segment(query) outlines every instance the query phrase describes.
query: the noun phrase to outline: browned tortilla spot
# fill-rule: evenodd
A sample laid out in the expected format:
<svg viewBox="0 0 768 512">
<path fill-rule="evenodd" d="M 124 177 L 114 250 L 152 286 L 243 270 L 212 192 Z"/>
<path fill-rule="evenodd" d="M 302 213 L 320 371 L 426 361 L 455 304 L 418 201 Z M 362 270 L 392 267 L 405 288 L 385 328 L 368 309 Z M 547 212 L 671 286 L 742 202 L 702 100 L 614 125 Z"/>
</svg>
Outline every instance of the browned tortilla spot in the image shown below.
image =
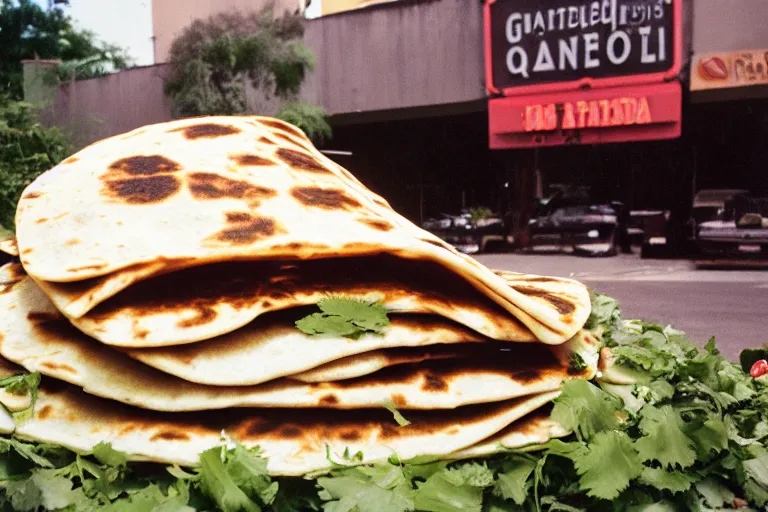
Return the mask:
<svg viewBox="0 0 768 512">
<path fill-rule="evenodd" d="M 181 184 L 179 180 L 173 176 L 169 175 L 159 175 L 143 178 L 113 180 L 105 181 L 105 188 L 101 191 L 105 196 L 131 204 L 148 204 L 160 202 L 172 196 L 180 190 Z"/>
<path fill-rule="evenodd" d="M 156 441 L 160 440 L 169 441 L 187 441 L 191 438 L 187 434 L 183 432 L 164 431 L 156 434 L 151 437 L 149 441 Z"/>
<path fill-rule="evenodd" d="M 259 218 L 255 217 L 248 222 L 241 225 L 223 230 L 217 236 L 217 240 L 237 244 L 249 244 L 259 240 L 273 236 L 278 232 L 278 226 L 273 219 L 265 217 Z"/>
<path fill-rule="evenodd" d="M 188 328 L 203 325 L 214 321 L 218 315 L 214 309 L 209 307 L 201 307 L 194 313 L 196 313 L 194 317 L 178 322 L 177 326 L 181 328 Z"/>
<path fill-rule="evenodd" d="M 361 222 L 379 231 L 389 231 L 395 228 L 391 223 L 386 221 L 377 219 L 367 218 L 362 218 Z"/>
<path fill-rule="evenodd" d="M 339 189 L 326 189 L 318 187 L 295 187 L 291 189 L 291 195 L 302 204 L 306 206 L 324 209 L 342 209 L 347 210 L 359 208 L 362 206 L 356 199 L 346 195 L 344 191 Z"/>
<path fill-rule="evenodd" d="M 252 215 L 248 212 L 226 212 L 225 215 L 227 222 L 231 223 L 244 222 L 250 221 L 253 219 Z"/>
<path fill-rule="evenodd" d="M 241 130 L 233 126 L 227 125 L 223 125 L 212 123 L 203 123 L 197 125 L 171 130 L 169 132 L 182 132 L 185 138 L 192 140 L 204 138 L 212 138 L 236 134 L 241 132 Z"/>
<path fill-rule="evenodd" d="M 358 431 L 352 430 L 346 430 L 341 432 L 340 436 L 342 440 L 349 441 L 356 441 L 360 440 L 362 436 L 361 435 Z"/>
<path fill-rule="evenodd" d="M 423 385 L 422 386 L 423 391 L 436 391 L 434 392 L 444 391 L 448 389 L 447 383 L 438 376 L 430 373 L 425 375 L 425 378 Z"/>
<path fill-rule="evenodd" d="M 182 167 L 176 162 L 160 155 L 138 155 L 121 159 L 114 162 L 109 166 L 109 171 L 113 172 L 122 173 L 133 176 L 149 176 L 157 174 L 177 172 Z"/>
<path fill-rule="evenodd" d="M 281 121 L 275 120 L 260 120 L 261 124 L 277 130 L 281 130 L 303 139 L 302 133 L 291 125 L 287 123 Z"/>
<path fill-rule="evenodd" d="M 277 157 L 287 164 L 291 166 L 293 169 L 319 173 L 331 173 L 331 171 L 324 166 L 313 157 L 302 152 L 286 148 L 281 148 L 276 151 Z"/>
<path fill-rule="evenodd" d="M 59 370 L 76 375 L 78 374 L 77 370 L 68 365 L 64 364 L 60 364 L 51 362 L 45 362 L 41 363 L 41 367 L 47 368 L 51 370 Z"/>
<path fill-rule="evenodd" d="M 512 286 L 513 289 L 524 295 L 538 297 L 544 299 L 557 309 L 560 314 L 565 315 L 573 313 L 576 309 L 574 304 L 552 293 L 536 288 L 525 286 Z"/>
<path fill-rule="evenodd" d="M 48 418 L 52 415 L 53 411 L 53 407 L 50 405 L 45 405 L 39 410 L 37 414 L 38 418 L 44 420 Z"/>
<path fill-rule="evenodd" d="M 191 193 L 196 199 L 203 200 L 210 200 L 222 198 L 226 198 L 245 199 L 250 201 L 252 206 L 257 206 L 260 199 L 266 199 L 275 196 L 276 192 L 272 189 L 264 187 L 253 185 L 246 181 L 236 180 L 224 177 L 214 173 L 200 172 L 190 173 L 188 186 Z"/>
<path fill-rule="evenodd" d="M 238 164 L 242 166 L 270 166 L 275 165 L 275 162 L 257 155 L 249 154 L 240 154 L 229 157 Z"/>
<path fill-rule="evenodd" d="M 329 394 L 320 398 L 319 403 L 322 406 L 333 406 L 339 403 L 339 402 L 338 398 L 334 395 L 333 394 Z"/>
</svg>

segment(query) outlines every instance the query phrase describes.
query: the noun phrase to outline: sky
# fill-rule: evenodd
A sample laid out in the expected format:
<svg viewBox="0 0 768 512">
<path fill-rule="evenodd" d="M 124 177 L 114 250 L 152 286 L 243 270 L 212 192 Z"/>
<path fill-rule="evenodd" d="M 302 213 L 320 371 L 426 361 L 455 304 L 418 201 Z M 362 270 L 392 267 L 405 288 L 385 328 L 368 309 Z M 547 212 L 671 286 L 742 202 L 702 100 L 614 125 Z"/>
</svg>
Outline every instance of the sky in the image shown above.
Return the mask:
<svg viewBox="0 0 768 512">
<path fill-rule="evenodd" d="M 153 47 L 152 8 L 151 0 L 70 0 L 70 7 L 64 7 L 65 12 L 71 15 L 78 27 L 94 32 L 101 41 L 116 44 L 126 49 L 133 60 L 132 64 L 136 66 L 149 65 L 154 63 Z M 47 8 L 47 0 L 34 0 L 40 5 Z"/>
</svg>

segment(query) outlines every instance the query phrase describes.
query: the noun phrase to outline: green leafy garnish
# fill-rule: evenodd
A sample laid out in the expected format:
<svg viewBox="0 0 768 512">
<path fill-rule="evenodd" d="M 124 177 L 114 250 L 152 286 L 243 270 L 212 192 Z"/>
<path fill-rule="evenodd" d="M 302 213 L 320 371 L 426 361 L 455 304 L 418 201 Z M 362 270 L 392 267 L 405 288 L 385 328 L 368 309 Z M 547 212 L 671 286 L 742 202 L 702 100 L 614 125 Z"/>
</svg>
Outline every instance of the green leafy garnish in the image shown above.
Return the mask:
<svg viewBox="0 0 768 512">
<path fill-rule="evenodd" d="M 578 373 L 587 368 L 588 366 L 581 355 L 575 352 L 571 354 L 569 361 L 569 368 L 568 366 L 569 373 Z"/>
<path fill-rule="evenodd" d="M 412 423 L 406 419 L 399 411 L 391 400 L 389 400 L 382 405 L 392 413 L 394 418 L 398 425 L 402 427 L 407 426 Z"/>
<path fill-rule="evenodd" d="M 259 450 L 235 443 L 203 452 L 198 467 L 150 470 L 131 462 L 107 443 L 98 444 L 89 456 L 77 455 L 61 447 L 23 442 L 13 437 L 0 439 L 0 509 L 27 511 L 62 509 L 67 511 L 238 512 L 413 512 L 492 512 L 673 511 L 758 510 L 768 506 L 768 378 L 752 379 L 742 368 L 724 359 L 711 339 L 702 350 L 689 342 L 680 331 L 664 326 L 622 319 L 615 301 L 594 293 L 589 329 L 614 356 L 616 365 L 595 382 L 568 379 L 552 407 L 551 418 L 574 433 L 522 451 L 508 450 L 490 458 L 458 461 L 427 454 L 404 462 L 397 453 L 373 465 L 354 442 L 339 456 L 326 446 L 329 469 L 301 478 L 277 478 L 269 476 L 268 461 Z M 313 333 L 358 336 L 364 332 L 379 332 L 385 327 L 386 311 L 378 305 L 345 299 L 329 299 L 321 303 L 321 312 L 300 321 L 314 323 Z M 35 389 L 34 377 L 16 376 L 12 380 L 21 392 Z M 400 425 L 408 424 L 391 401 L 385 404 Z"/>
<path fill-rule="evenodd" d="M 102 442 L 93 447 L 93 455 L 99 462 L 107 466 L 116 468 L 125 467 L 128 459 L 126 454 L 122 452 L 113 449 L 111 443 L 106 443 Z"/>
<path fill-rule="evenodd" d="M 571 456 L 577 472 L 580 476 L 579 484 L 582 489 L 586 491 L 589 496 L 605 499 L 614 499 L 625 489 L 629 486 L 630 482 L 642 473 L 643 467 L 632 444 L 632 440 L 625 432 L 611 430 L 599 432 L 588 446 L 581 450 L 574 452 Z"/>
<path fill-rule="evenodd" d="M 302 332 L 312 335 L 326 335 L 341 336 L 353 339 L 357 339 L 366 333 L 382 334 L 384 330 L 390 323 L 385 306 L 377 303 L 357 299 L 338 297 L 330 297 L 317 302 L 321 312 L 311 314 L 297 321 L 296 325 Z"/>
<path fill-rule="evenodd" d="M 10 393 L 18 395 L 25 395 L 29 393 L 36 394 L 41 378 L 40 373 L 35 372 L 33 373 L 16 375 L 2 379 L 0 379 L 0 388 L 4 388 Z"/>
<path fill-rule="evenodd" d="M 616 428 L 618 424 L 617 414 L 622 405 L 618 400 L 591 383 L 581 380 L 574 380 L 564 383 L 562 394 L 556 399 L 552 414 L 552 418 L 565 427 L 575 432 L 577 436 L 583 439 L 589 439 L 599 432 Z"/>
</svg>

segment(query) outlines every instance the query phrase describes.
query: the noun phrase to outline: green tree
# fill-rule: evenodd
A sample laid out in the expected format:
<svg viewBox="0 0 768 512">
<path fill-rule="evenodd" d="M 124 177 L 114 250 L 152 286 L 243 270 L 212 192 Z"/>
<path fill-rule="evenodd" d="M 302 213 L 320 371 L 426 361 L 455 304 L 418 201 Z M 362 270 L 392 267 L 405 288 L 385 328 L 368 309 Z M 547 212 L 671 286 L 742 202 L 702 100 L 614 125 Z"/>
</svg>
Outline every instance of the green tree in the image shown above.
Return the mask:
<svg viewBox="0 0 768 512">
<path fill-rule="evenodd" d="M 40 174 L 55 165 L 69 154 L 72 149 L 63 133 L 56 128 L 47 128 L 38 122 L 33 107 L 23 102 L 11 100 L 7 94 L 0 94 L 0 231 L 4 228 L 13 229 L 17 201 L 24 188 Z"/>
<path fill-rule="evenodd" d="M 258 13 L 246 14 L 238 12 L 222 13 L 204 20 L 196 20 L 173 42 L 170 55 L 171 77 L 166 84 L 166 92 L 173 101 L 175 114 L 181 117 L 207 115 L 236 115 L 249 113 L 247 91 L 249 83 L 266 100 L 276 97 L 282 103 L 277 116 L 300 127 L 313 139 L 322 139 L 330 136 L 331 131 L 322 108 L 298 103 L 297 97 L 305 77 L 314 67 L 313 55 L 302 43 L 303 29 L 302 18 L 298 15 L 287 14 L 276 18 L 270 5 Z"/>
<path fill-rule="evenodd" d="M 115 46 L 99 43 L 92 32 L 75 29 L 71 19 L 59 9 L 46 10 L 30 0 L 0 0 L 0 90 L 8 93 L 12 99 L 23 99 L 23 85 L 22 60 L 35 58 L 48 59 L 60 59 L 63 63 L 61 68 L 62 78 L 70 78 L 74 75 L 78 78 L 86 78 L 107 73 L 114 69 L 120 69 L 130 64 L 127 52 Z"/>
</svg>

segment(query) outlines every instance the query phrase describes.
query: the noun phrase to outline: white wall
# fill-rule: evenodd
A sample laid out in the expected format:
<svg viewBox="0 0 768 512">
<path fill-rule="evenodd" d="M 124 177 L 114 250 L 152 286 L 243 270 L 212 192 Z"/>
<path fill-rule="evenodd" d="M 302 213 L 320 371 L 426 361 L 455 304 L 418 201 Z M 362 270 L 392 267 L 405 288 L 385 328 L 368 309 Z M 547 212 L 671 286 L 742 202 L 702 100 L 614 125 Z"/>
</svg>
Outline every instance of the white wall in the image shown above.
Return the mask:
<svg viewBox="0 0 768 512">
<path fill-rule="evenodd" d="M 693 52 L 698 53 L 721 52 L 764 49 L 768 48 L 768 0 L 694 0 L 693 19 Z"/>
</svg>

